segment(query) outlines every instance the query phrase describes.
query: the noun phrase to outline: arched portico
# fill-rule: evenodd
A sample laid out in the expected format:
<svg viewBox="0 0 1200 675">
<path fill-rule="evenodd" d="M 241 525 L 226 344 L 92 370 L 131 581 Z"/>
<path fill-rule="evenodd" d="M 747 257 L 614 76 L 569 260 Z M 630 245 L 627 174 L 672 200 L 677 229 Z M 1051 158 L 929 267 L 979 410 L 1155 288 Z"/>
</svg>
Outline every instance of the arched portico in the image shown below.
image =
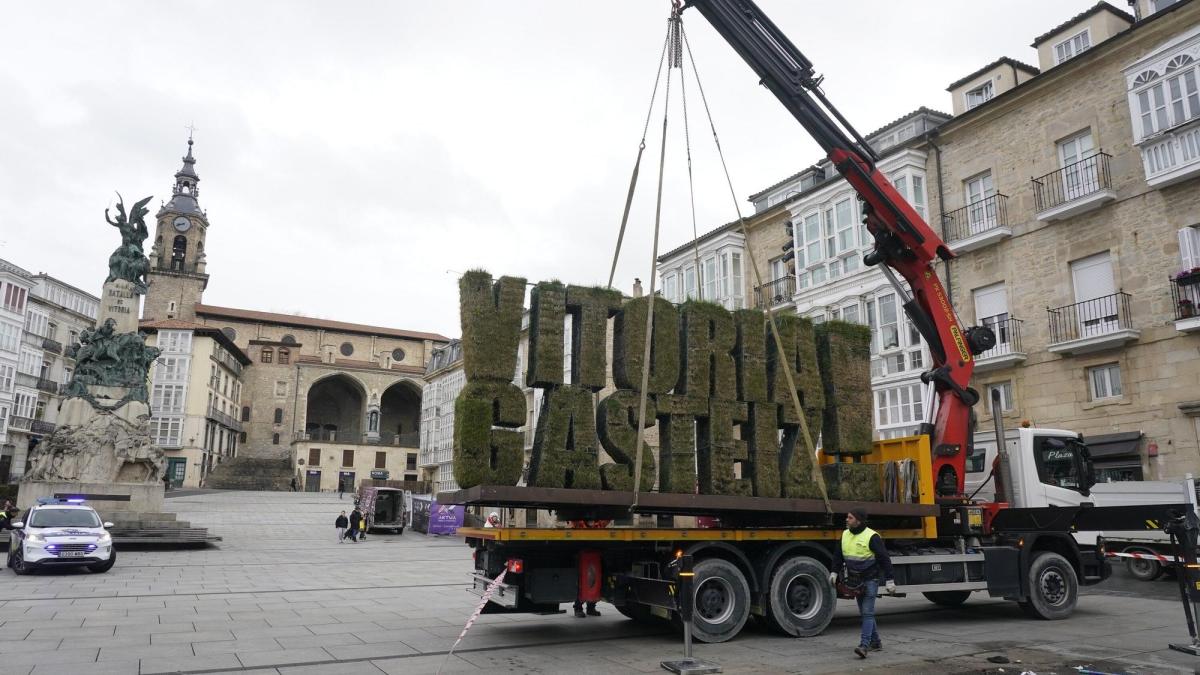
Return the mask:
<svg viewBox="0 0 1200 675">
<path fill-rule="evenodd" d="M 364 432 L 366 401 L 366 393 L 362 383 L 342 372 L 318 380 L 309 388 L 306 399 L 305 433 L 309 439 L 360 443 Z"/>
</svg>

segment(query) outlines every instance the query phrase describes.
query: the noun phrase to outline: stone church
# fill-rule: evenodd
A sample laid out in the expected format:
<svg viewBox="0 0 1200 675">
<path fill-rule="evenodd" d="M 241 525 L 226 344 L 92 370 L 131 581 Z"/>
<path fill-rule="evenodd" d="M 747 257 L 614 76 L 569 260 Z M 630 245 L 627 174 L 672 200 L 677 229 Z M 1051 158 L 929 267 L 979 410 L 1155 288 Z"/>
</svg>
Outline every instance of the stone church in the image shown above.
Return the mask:
<svg viewBox="0 0 1200 675">
<path fill-rule="evenodd" d="M 208 444 L 209 431 L 234 437 L 224 452 L 213 452 L 217 460 L 208 481 L 210 458 L 198 465 L 199 481 L 210 487 L 244 487 L 247 475 L 270 470 L 276 488 L 286 487 L 293 475 L 305 491 L 350 489 L 367 477 L 417 481 L 422 379 L 433 351 L 450 340 L 439 334 L 205 304 L 202 296 L 209 280 L 205 244 L 210 222 L 200 203 L 191 138 L 182 167 L 176 174 L 171 198 L 158 212 L 150 259 L 149 288 L 144 300 L 142 327 L 152 332 L 159 326 L 205 334 L 218 330 L 249 362 L 238 370 L 237 401 L 213 395 L 220 393 L 220 371 L 214 367 L 216 381 L 205 405 L 203 396 L 186 396 L 187 401 L 199 401 L 196 417 L 206 417 L 203 437 Z M 176 408 L 154 409 L 155 420 L 165 430 Z M 186 432 L 166 442 L 182 446 L 199 443 Z M 217 409 L 213 401 L 230 404 L 228 409 Z"/>
</svg>

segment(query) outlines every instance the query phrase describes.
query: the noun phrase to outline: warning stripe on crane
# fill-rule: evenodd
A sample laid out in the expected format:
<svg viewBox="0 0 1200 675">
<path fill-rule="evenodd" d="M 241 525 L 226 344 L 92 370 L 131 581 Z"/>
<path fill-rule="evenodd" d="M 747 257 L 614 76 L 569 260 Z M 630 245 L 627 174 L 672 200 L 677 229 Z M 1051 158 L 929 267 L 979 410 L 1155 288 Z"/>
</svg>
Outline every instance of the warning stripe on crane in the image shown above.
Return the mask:
<svg viewBox="0 0 1200 675">
<path fill-rule="evenodd" d="M 1129 558 L 1141 560 L 1151 560 L 1168 564 L 1174 564 L 1179 561 L 1174 557 L 1169 557 L 1154 553 L 1130 552 L 1106 552 L 1106 557 L 1113 558 Z"/>
</svg>

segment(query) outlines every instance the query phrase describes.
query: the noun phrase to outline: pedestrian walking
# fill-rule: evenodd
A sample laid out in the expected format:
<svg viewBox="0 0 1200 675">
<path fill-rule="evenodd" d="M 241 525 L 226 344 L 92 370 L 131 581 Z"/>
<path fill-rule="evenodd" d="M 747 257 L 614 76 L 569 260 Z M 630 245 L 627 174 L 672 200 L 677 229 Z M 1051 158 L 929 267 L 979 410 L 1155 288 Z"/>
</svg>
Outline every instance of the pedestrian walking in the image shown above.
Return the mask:
<svg viewBox="0 0 1200 675">
<path fill-rule="evenodd" d="M 298 491 L 298 483 L 297 478 L 293 475 L 290 483 L 292 492 Z"/>
<path fill-rule="evenodd" d="M 880 535 L 867 526 L 867 514 L 864 508 L 854 508 L 846 516 L 846 529 L 842 534 L 840 547 L 835 548 L 830 576 L 830 584 L 836 584 L 844 564 L 845 570 L 844 585 L 855 594 L 862 621 L 860 642 L 853 652 L 860 658 L 866 659 L 868 652 L 883 649 L 877 629 L 874 610 L 881 575 L 888 594 L 894 594 L 896 589 L 891 561 Z"/>
<path fill-rule="evenodd" d="M 369 513 L 364 513 L 360 521 L 359 526 L 359 539 L 364 542 L 366 539 L 367 532 L 370 515 Z"/>
<path fill-rule="evenodd" d="M 347 529 L 350 524 L 345 511 L 343 510 L 335 521 L 335 527 L 337 530 L 339 543 L 343 543 L 345 538 Z"/>
<path fill-rule="evenodd" d="M 349 517 L 349 522 L 350 530 L 348 534 L 352 542 L 358 542 L 358 534 L 363 518 L 362 514 L 356 507 L 351 513 Z"/>
</svg>

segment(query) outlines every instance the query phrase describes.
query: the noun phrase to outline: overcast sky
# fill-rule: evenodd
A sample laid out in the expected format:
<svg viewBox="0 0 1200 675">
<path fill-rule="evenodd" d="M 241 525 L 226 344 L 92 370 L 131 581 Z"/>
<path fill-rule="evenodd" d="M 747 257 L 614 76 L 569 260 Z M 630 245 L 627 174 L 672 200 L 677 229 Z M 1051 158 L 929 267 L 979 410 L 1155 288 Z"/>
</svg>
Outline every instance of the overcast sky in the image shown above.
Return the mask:
<svg viewBox="0 0 1200 675">
<path fill-rule="evenodd" d="M 97 293 L 118 234 L 102 218 L 116 197 L 167 199 L 193 122 L 201 205 L 208 213 L 208 303 L 459 335 L 456 276 L 467 268 L 589 285 L 606 283 L 627 185 L 648 105 L 669 9 L 668 0 L 457 0 L 453 2 L 155 2 L 24 2 L 7 4 L 0 39 L 0 257 Z M 1092 0 L 915 1 L 834 2 L 759 0 L 761 6 L 826 77 L 825 92 L 864 134 L 922 105 L 949 112 L 948 84 L 1004 54 L 1037 65 L 1031 39 L 1091 5 Z M 817 147 L 695 10 L 683 18 L 742 209 L 749 212 L 745 198 L 820 158 Z M 699 232 L 736 217 L 689 69 L 688 94 Z M 615 284 L 627 292 L 635 276 L 648 282 L 661 108 L 654 114 L 639 191 Z M 687 242 L 692 230 L 680 109 L 671 114 L 661 252 Z"/>
</svg>

